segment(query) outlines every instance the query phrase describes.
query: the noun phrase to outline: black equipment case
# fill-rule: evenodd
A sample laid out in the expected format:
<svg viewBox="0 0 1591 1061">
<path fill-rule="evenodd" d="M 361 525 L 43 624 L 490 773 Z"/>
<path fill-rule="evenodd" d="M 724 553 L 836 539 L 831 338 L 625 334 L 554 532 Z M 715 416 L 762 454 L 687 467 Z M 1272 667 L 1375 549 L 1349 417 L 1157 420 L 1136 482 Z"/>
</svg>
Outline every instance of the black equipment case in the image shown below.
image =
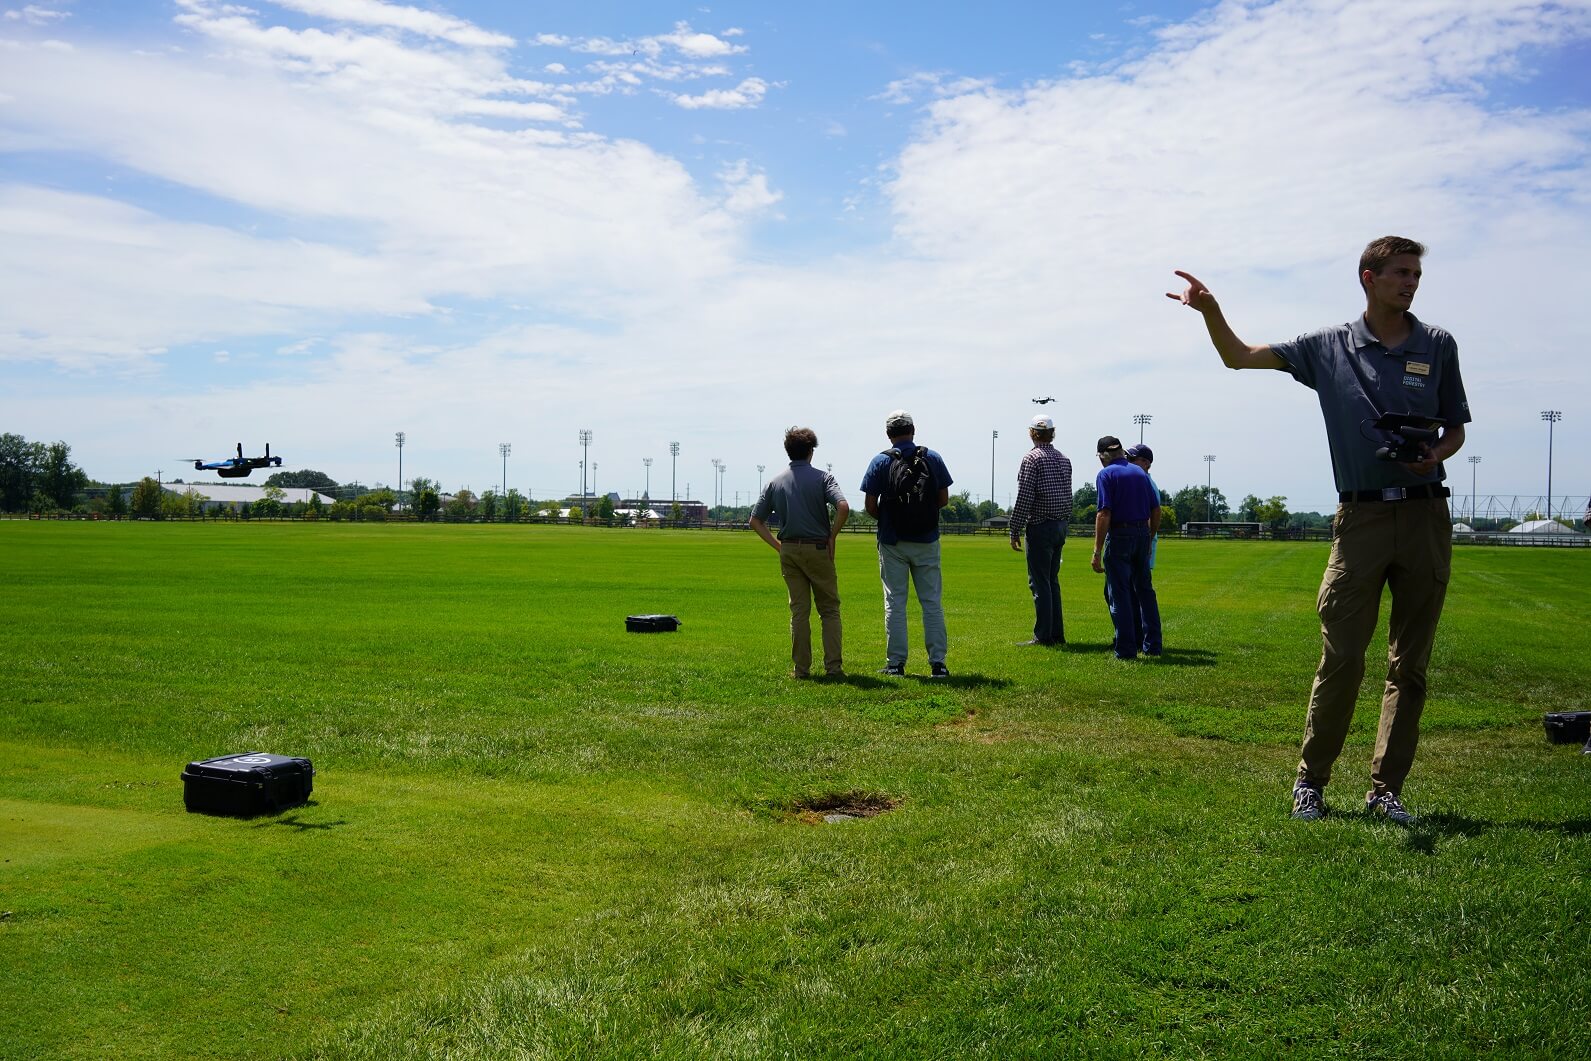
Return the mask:
<svg viewBox="0 0 1591 1061">
<path fill-rule="evenodd" d="M 306 802 L 312 792 L 314 771 L 311 760 L 259 752 L 248 752 L 189 763 L 181 776 L 184 783 L 184 800 L 187 811 L 226 816 L 247 817 L 274 813 Z"/>
<path fill-rule="evenodd" d="M 1584 742 L 1591 738 L 1591 711 L 1547 712 L 1544 717 L 1544 723 L 1547 739 L 1552 743 L 1558 744 Z"/>
<path fill-rule="evenodd" d="M 628 632 L 672 632 L 678 629 L 681 624 L 676 616 L 659 614 L 627 615 L 626 622 L 626 628 Z"/>
</svg>

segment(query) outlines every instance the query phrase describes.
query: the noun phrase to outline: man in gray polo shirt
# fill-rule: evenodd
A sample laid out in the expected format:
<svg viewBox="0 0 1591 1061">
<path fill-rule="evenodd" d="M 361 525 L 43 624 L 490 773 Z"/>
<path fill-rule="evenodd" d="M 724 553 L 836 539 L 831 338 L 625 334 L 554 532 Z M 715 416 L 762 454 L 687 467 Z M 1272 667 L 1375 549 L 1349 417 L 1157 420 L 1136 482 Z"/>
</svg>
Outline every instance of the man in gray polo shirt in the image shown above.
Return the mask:
<svg viewBox="0 0 1591 1061">
<path fill-rule="evenodd" d="M 834 477 L 811 466 L 811 456 L 818 443 L 813 429 L 794 426 L 785 433 L 784 446 L 791 464 L 769 480 L 755 505 L 748 523 L 780 555 L 780 569 L 788 588 L 794 678 L 807 679 L 811 664 L 810 613 L 814 597 L 821 621 L 825 677 L 843 677 L 841 616 L 834 559 L 837 536 L 848 519 L 850 508 Z M 781 526 L 777 539 L 770 530 L 767 520 L 777 513 Z M 835 506 L 831 522 L 828 505 Z"/>
<path fill-rule="evenodd" d="M 1461 449 L 1470 417 L 1453 336 L 1408 312 L 1421 278 L 1422 244 L 1392 235 L 1369 243 L 1361 257 L 1358 274 L 1367 309 L 1353 321 L 1300 336 L 1293 341 L 1252 347 L 1237 337 L 1208 288 L 1189 273 L 1177 272 L 1189 284 L 1183 292 L 1166 294 L 1202 314 L 1212 342 L 1227 367 L 1282 369 L 1316 392 L 1323 411 L 1339 498 L 1331 554 L 1316 604 L 1322 622 L 1323 652 L 1312 689 L 1293 801 L 1293 817 L 1311 821 L 1324 816 L 1323 790 L 1344 743 L 1364 669 L 1366 650 L 1375 632 L 1383 585 L 1392 588 L 1388 670 L 1366 804 L 1367 810 L 1399 824 L 1414 824 L 1399 795 L 1416 753 L 1419 720 L 1426 700 L 1426 672 L 1450 574 L 1451 526 L 1442 463 Z M 1371 425 L 1387 413 L 1405 413 L 1444 421 L 1439 436 L 1422 446 L 1419 459 L 1403 463 L 1379 459 L 1376 451 L 1391 439 Z"/>
</svg>

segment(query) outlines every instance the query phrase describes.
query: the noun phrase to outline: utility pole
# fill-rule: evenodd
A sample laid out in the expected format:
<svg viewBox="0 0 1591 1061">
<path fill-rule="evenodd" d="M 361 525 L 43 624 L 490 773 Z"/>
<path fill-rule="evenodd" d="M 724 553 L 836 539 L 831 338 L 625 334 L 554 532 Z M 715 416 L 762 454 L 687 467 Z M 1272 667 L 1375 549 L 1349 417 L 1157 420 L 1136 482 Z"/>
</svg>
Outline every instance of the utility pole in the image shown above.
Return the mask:
<svg viewBox="0 0 1591 1061">
<path fill-rule="evenodd" d="M 589 446 L 592 440 L 593 434 L 590 429 L 579 429 L 579 443 L 582 447 L 581 474 L 581 505 L 583 510 L 588 507 L 586 470 L 589 456 Z"/>
<path fill-rule="evenodd" d="M 1472 495 L 1471 518 L 1471 530 L 1475 529 L 1474 525 L 1476 521 L 1476 467 L 1481 461 L 1481 456 L 1477 455 L 1469 455 L 1468 460 L 1472 468 Z"/>
<path fill-rule="evenodd" d="M 403 476 L 402 467 L 403 449 L 406 442 L 406 433 L 398 430 L 395 434 L 395 444 L 398 451 L 398 475 L 397 490 L 398 510 L 402 511 Z"/>
<path fill-rule="evenodd" d="M 1210 510 L 1211 506 L 1211 479 L 1213 463 L 1216 458 L 1214 454 L 1207 454 L 1202 457 L 1207 465 L 1207 480 L 1205 522 L 1211 522 Z"/>
<path fill-rule="evenodd" d="M 995 495 L 995 487 L 996 475 L 995 464 L 996 460 L 995 451 L 995 443 L 999 436 L 998 430 L 993 430 L 991 441 L 991 488 L 990 497 L 992 502 Z"/>
<path fill-rule="evenodd" d="M 1144 440 L 1144 427 L 1152 421 L 1152 414 L 1134 414 L 1133 419 L 1134 423 L 1140 427 L 1140 445 Z"/>
<path fill-rule="evenodd" d="M 1541 413 L 1541 419 L 1549 423 L 1549 447 L 1548 460 L 1546 518 L 1552 520 L 1552 482 L 1553 448 L 1553 425 L 1562 419 L 1562 411 L 1548 410 Z"/>
</svg>

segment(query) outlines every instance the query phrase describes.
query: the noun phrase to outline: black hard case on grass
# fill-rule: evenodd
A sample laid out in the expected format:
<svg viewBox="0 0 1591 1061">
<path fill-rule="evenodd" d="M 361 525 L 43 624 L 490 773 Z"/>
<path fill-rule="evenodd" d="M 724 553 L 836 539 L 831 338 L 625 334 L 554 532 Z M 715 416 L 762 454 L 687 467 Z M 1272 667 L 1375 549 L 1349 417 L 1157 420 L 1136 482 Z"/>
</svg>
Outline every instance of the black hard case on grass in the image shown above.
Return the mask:
<svg viewBox="0 0 1591 1061">
<path fill-rule="evenodd" d="M 311 760 L 259 752 L 247 752 L 189 763 L 181 776 L 184 783 L 184 800 L 187 811 L 217 815 L 247 817 L 274 813 L 306 802 L 312 792 L 314 771 Z"/>
<path fill-rule="evenodd" d="M 1547 739 L 1555 744 L 1584 742 L 1591 738 L 1591 711 L 1547 712 L 1544 717 L 1544 723 Z"/>
<path fill-rule="evenodd" d="M 626 628 L 628 632 L 671 632 L 677 630 L 681 624 L 676 616 L 659 614 L 646 614 L 626 616 Z"/>
</svg>

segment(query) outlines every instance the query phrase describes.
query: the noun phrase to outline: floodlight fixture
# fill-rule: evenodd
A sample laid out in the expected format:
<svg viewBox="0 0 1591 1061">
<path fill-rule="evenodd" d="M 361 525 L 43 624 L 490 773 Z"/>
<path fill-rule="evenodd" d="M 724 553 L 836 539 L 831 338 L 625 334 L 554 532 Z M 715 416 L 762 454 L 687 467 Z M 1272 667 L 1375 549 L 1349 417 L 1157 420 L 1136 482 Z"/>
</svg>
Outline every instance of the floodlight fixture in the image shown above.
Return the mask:
<svg viewBox="0 0 1591 1061">
<path fill-rule="evenodd" d="M 397 484 L 398 492 L 397 501 L 398 511 L 402 511 L 403 476 L 402 467 L 403 449 L 406 442 L 406 432 L 398 430 L 395 434 L 395 445 L 398 451 L 398 477 Z"/>
<path fill-rule="evenodd" d="M 1553 426 L 1562 419 L 1563 413 L 1557 410 L 1546 410 L 1541 412 L 1541 419 L 1549 423 L 1549 446 L 1547 470 L 1547 483 L 1546 516 L 1548 520 L 1552 520 L 1552 481 L 1553 459 Z"/>
</svg>

